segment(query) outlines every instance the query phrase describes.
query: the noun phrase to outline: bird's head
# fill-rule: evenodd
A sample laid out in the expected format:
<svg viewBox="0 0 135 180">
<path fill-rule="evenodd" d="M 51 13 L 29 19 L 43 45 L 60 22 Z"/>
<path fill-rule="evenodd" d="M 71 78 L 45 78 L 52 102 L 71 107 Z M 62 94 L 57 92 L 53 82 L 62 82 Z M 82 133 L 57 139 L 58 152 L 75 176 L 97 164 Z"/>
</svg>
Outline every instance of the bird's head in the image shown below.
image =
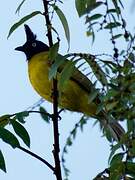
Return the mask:
<svg viewBox="0 0 135 180">
<path fill-rule="evenodd" d="M 23 45 L 16 48 L 15 49 L 15 50 L 24 52 L 27 58 L 27 60 L 29 60 L 35 55 L 41 52 L 48 51 L 49 49 L 49 47 L 45 44 L 42 42 L 37 40 L 36 37 L 36 36 L 32 31 L 28 25 L 24 25 L 25 29 L 26 37 L 26 43 Z"/>
</svg>

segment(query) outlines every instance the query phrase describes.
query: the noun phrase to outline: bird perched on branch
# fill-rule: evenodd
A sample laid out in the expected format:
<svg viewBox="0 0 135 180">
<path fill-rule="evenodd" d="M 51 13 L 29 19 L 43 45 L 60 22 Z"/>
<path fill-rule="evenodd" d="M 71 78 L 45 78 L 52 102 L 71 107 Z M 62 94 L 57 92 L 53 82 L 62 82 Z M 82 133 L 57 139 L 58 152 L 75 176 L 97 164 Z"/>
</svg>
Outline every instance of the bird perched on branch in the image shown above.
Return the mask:
<svg viewBox="0 0 135 180">
<path fill-rule="evenodd" d="M 75 69 L 70 78 L 66 83 L 64 87 L 61 91 L 58 100 L 59 107 L 61 107 L 71 111 L 80 112 L 88 116 L 96 118 L 105 129 L 109 130 L 112 136 L 115 140 L 119 140 L 122 135 L 123 135 L 124 131 L 124 130 L 119 123 L 114 120 L 110 119 L 107 114 L 104 110 L 101 110 L 97 115 L 97 109 L 100 102 L 100 99 L 98 95 L 91 103 L 89 100 L 90 95 L 96 90 L 92 82 L 82 73 L 75 67 Z M 28 25 L 24 25 L 25 29 L 26 37 L 26 42 L 24 45 L 20 46 L 15 49 L 16 50 L 24 52 L 27 58 L 28 62 L 28 72 L 30 81 L 33 87 L 41 97 L 50 102 L 52 102 L 52 80 L 49 80 L 49 73 L 51 66 L 51 62 L 49 58 L 49 47 L 45 44 L 42 42 L 37 40 L 36 36 L 32 31 Z M 59 78 L 63 69 L 64 65 L 70 61 L 68 60 L 67 60 L 58 68 L 57 73 L 57 79 L 59 82 Z"/>
</svg>

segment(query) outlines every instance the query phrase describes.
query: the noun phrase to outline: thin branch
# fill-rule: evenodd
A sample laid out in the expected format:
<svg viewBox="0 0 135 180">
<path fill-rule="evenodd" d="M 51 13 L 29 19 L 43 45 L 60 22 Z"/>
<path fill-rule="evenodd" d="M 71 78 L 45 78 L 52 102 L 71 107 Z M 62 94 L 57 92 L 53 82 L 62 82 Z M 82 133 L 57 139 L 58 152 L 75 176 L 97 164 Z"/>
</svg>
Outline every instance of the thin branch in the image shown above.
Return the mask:
<svg viewBox="0 0 135 180">
<path fill-rule="evenodd" d="M 56 176 L 57 180 L 62 180 L 62 178 L 60 162 L 59 151 L 60 153 L 59 137 L 58 120 L 59 119 L 58 106 L 58 92 L 57 83 L 57 79 L 54 79 L 53 77 L 53 85 L 52 83 L 53 87 L 52 91 L 53 105 L 53 117 L 52 115 L 53 127 L 54 143 L 54 148 L 53 152 L 55 164 L 55 172 L 54 172 Z M 44 14 L 47 28 L 47 38 L 48 36 L 49 46 L 52 47 L 53 45 L 52 35 L 51 28 L 51 23 L 49 17 L 48 5 L 48 1 L 47 0 L 43 0 L 43 1 L 45 12 Z"/>
<path fill-rule="evenodd" d="M 28 154 L 42 162 L 49 168 L 54 172 L 55 170 L 55 168 L 49 163 L 47 161 L 36 154 L 20 146 L 18 148 Z"/>
<path fill-rule="evenodd" d="M 52 117 L 52 115 L 46 112 L 38 111 L 27 111 L 30 113 L 37 113 L 49 116 L 51 119 Z"/>
</svg>

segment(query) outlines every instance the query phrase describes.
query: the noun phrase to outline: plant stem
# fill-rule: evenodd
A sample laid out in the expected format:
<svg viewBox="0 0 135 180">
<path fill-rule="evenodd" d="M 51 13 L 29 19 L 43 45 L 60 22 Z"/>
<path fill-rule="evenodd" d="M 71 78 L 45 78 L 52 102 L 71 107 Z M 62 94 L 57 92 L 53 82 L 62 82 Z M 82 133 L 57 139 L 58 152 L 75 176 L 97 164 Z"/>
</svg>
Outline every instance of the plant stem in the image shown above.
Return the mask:
<svg viewBox="0 0 135 180">
<path fill-rule="evenodd" d="M 59 151 L 60 153 L 59 137 L 58 120 L 59 119 L 58 106 L 58 92 L 57 83 L 57 79 L 54 79 L 53 77 L 53 87 L 52 91 L 53 91 L 52 93 L 53 97 L 52 95 L 53 101 L 53 114 L 52 118 L 53 126 L 54 145 L 54 149 L 53 152 L 55 164 L 55 169 L 54 174 L 55 172 L 56 178 L 58 180 L 62 180 L 62 178 L 60 162 Z M 47 0 L 43 0 L 43 1 L 45 12 L 44 14 L 47 28 L 47 35 L 49 43 L 49 46 L 52 47 L 53 45 L 52 35 L 51 28 L 51 23 L 49 17 L 48 5 L 48 1 Z"/>
<path fill-rule="evenodd" d="M 18 148 L 28 154 L 41 161 L 42 162 L 54 172 L 55 170 L 55 168 L 49 163 L 47 161 L 36 154 L 20 146 Z"/>
</svg>

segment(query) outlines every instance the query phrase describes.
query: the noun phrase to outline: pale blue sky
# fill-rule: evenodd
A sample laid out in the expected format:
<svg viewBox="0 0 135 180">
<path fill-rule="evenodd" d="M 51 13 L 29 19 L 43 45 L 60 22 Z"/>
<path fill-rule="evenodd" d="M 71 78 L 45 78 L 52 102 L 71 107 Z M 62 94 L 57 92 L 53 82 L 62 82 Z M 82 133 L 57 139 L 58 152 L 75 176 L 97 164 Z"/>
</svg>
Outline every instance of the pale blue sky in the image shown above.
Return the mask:
<svg viewBox="0 0 135 180">
<path fill-rule="evenodd" d="M 1 48 L 0 75 L 1 88 L 0 93 L 0 115 L 22 111 L 34 103 L 40 98 L 30 85 L 27 74 L 27 64 L 25 56 L 18 52 L 14 51 L 15 47 L 25 42 L 24 26 L 20 27 L 7 41 L 7 35 L 11 25 L 25 15 L 36 10 L 42 10 L 42 2 L 41 0 L 33 2 L 34 1 L 27 0 L 22 9 L 19 16 L 15 15 L 15 11 L 18 5 L 22 1 L 14 0 L 12 1 L 3 1 L 0 9 L 1 25 L 0 50 Z M 94 121 L 91 119 L 85 128 L 83 133 L 79 132 L 73 146 L 69 150 L 67 157 L 67 167 L 70 168 L 71 172 L 69 179 L 85 180 L 89 179 L 90 180 L 99 172 L 103 170 L 107 167 L 107 159 L 109 155 L 109 143 L 102 137 L 102 133 L 99 130 L 98 126 L 92 127 Z M 32 180 L 41 179 L 54 180 L 55 178 L 51 171 L 45 166 L 42 163 L 17 149 L 13 149 L 8 145 L 7 145 L 0 140 L 0 149 L 2 150 L 6 160 L 7 170 L 7 175 L 0 170 L 0 179 L 5 180 L 15 180 L 34 179 Z M 80 21 L 74 8 L 74 0 L 67 0 L 62 7 L 69 23 L 71 35 L 71 52 L 102 52 L 111 51 L 111 44 L 106 40 L 105 42 L 105 34 L 99 34 L 94 46 L 92 48 L 90 39 L 85 36 L 85 28 L 83 19 Z M 53 160 L 52 152 L 53 148 L 52 143 L 52 126 L 45 123 L 40 119 L 39 115 L 34 114 L 29 118 L 27 118 L 25 126 L 31 137 L 31 150 L 42 156 L 51 163 Z M 79 120 L 80 114 L 67 112 L 62 114 L 62 121 L 60 121 L 60 137 L 61 147 L 63 147 L 67 136 L 74 126 L 75 122 Z M 46 42 L 47 40 L 44 35 L 44 18 L 39 16 L 27 22 L 37 35 L 39 39 Z M 56 18 L 54 25 L 60 34 L 61 40 L 61 47 L 60 52 L 65 54 L 67 49 L 67 45 L 64 36 L 62 27 Z M 135 14 L 130 14 L 130 6 L 124 9 L 126 10 L 125 16 L 128 20 L 129 28 L 133 29 L 134 25 L 134 18 Z M 44 103 L 45 108 L 51 112 L 51 106 L 48 102 Z M 130 5 L 131 0 L 127 1 Z"/>
</svg>

